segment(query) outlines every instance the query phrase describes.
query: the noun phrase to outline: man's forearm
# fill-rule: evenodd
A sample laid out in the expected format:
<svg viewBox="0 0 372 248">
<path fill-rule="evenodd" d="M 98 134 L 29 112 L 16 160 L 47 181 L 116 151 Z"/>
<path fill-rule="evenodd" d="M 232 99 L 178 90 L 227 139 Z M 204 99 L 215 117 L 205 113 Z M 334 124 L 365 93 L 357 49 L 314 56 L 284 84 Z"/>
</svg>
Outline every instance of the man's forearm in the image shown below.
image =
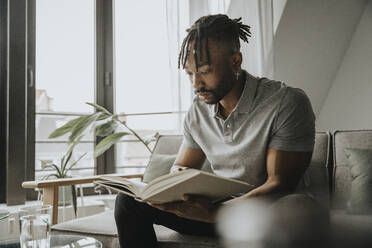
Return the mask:
<svg viewBox="0 0 372 248">
<path fill-rule="evenodd" d="M 289 188 L 282 186 L 284 185 L 278 182 L 279 181 L 272 180 L 268 180 L 262 185 L 249 192 L 248 193 L 228 201 L 223 204 L 228 204 L 242 200 L 249 199 L 249 198 L 258 197 L 264 199 L 271 200 L 275 200 L 291 192 L 287 189 Z"/>
<path fill-rule="evenodd" d="M 263 196 L 284 195 L 288 193 L 288 190 L 282 184 L 277 181 L 268 181 L 264 183 L 264 184 L 249 192 L 245 195 L 246 198 Z"/>
</svg>

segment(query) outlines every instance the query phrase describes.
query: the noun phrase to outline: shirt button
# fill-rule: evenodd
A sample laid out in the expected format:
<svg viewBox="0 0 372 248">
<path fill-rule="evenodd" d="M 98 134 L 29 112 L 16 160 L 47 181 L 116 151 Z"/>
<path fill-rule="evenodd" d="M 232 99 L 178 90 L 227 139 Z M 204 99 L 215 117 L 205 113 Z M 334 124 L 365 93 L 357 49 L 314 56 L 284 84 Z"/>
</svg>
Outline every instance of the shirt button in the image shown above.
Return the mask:
<svg viewBox="0 0 372 248">
<path fill-rule="evenodd" d="M 231 125 L 229 124 L 227 124 L 227 128 L 230 128 Z"/>
</svg>

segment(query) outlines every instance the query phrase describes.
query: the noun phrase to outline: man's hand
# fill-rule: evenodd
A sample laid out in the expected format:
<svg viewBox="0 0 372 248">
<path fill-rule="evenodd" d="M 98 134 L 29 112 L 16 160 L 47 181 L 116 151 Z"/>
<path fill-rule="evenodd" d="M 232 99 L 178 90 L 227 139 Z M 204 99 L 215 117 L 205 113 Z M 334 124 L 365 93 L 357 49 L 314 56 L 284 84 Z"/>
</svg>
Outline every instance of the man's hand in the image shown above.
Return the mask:
<svg viewBox="0 0 372 248">
<path fill-rule="evenodd" d="M 189 167 L 177 165 L 173 165 L 170 170 L 170 173 L 173 173 L 182 171 L 191 168 Z"/>
<path fill-rule="evenodd" d="M 189 195 L 185 194 L 183 197 L 183 201 L 173 202 L 161 204 L 157 204 L 147 203 L 150 205 L 163 211 L 169 212 L 181 217 L 198 221 L 207 222 L 211 223 L 215 222 L 215 218 L 217 213 L 218 207 L 210 202 L 206 197 L 193 195 Z"/>
</svg>

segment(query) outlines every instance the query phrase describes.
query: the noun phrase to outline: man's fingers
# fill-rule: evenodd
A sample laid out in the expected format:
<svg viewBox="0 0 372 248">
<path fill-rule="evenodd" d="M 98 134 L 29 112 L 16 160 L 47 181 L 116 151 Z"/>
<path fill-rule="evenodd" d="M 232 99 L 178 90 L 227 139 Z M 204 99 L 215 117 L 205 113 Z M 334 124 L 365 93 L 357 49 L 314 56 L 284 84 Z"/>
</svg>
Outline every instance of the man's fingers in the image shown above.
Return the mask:
<svg viewBox="0 0 372 248">
<path fill-rule="evenodd" d="M 158 204 L 147 202 L 148 204 L 149 205 L 155 208 L 163 210 L 162 209 L 164 208 L 163 204 Z"/>
<path fill-rule="evenodd" d="M 182 197 L 183 201 L 191 201 L 192 200 L 192 196 L 187 194 L 184 194 Z"/>
<path fill-rule="evenodd" d="M 198 195 L 184 194 L 182 198 L 184 201 L 192 203 L 209 202 L 211 202 L 206 197 Z"/>
<path fill-rule="evenodd" d="M 149 205 L 151 205 L 151 206 L 161 210 L 167 210 L 168 209 L 166 204 L 154 204 L 150 203 Z"/>
<path fill-rule="evenodd" d="M 149 203 L 149 205 L 150 205 L 161 210 L 165 211 L 172 210 L 170 211 L 175 210 L 176 210 L 180 207 L 178 207 L 180 203 L 167 203 L 159 204 Z"/>
<path fill-rule="evenodd" d="M 171 173 L 182 171 L 188 169 L 189 169 L 189 167 L 177 165 L 173 165 L 170 170 L 170 174 Z"/>
</svg>

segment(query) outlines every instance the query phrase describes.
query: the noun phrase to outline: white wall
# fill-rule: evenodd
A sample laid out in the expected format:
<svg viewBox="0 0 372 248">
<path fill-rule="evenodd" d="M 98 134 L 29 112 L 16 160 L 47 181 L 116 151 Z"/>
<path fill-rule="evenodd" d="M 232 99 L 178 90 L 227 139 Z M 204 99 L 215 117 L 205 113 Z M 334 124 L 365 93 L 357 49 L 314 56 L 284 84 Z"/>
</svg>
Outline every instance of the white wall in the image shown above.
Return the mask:
<svg viewBox="0 0 372 248">
<path fill-rule="evenodd" d="M 260 65 L 261 63 L 260 44 L 259 21 L 259 14 L 258 1 L 254 0 L 248 0 L 250 1 L 242 0 L 232 0 L 230 4 L 228 12 L 228 16 L 231 18 L 238 18 L 242 17 L 242 22 L 250 26 L 251 28 L 252 37 L 249 39 L 249 43 L 241 42 L 241 50 L 243 58 L 242 68 L 246 70 L 250 73 L 254 75 L 259 75 L 261 71 Z"/>
<path fill-rule="evenodd" d="M 349 46 L 352 36 L 366 5 L 366 0 L 310 0 L 287 0 L 285 7 L 277 28 L 274 41 L 274 60 L 275 68 L 274 79 L 285 81 L 288 85 L 304 89 L 311 99 L 315 113 L 318 115 L 344 56 L 345 52 Z"/>
<path fill-rule="evenodd" d="M 287 0 L 273 0 L 273 24 L 274 32 L 275 34 L 275 30 L 276 31 L 280 21 L 282 15 L 286 4 Z"/>
<path fill-rule="evenodd" d="M 353 36 L 352 40 L 336 76 L 324 105 L 320 113 L 317 124 L 319 130 L 352 129 L 372 129 L 372 38 L 372 1 L 370 0 L 365 10 Z"/>
</svg>

